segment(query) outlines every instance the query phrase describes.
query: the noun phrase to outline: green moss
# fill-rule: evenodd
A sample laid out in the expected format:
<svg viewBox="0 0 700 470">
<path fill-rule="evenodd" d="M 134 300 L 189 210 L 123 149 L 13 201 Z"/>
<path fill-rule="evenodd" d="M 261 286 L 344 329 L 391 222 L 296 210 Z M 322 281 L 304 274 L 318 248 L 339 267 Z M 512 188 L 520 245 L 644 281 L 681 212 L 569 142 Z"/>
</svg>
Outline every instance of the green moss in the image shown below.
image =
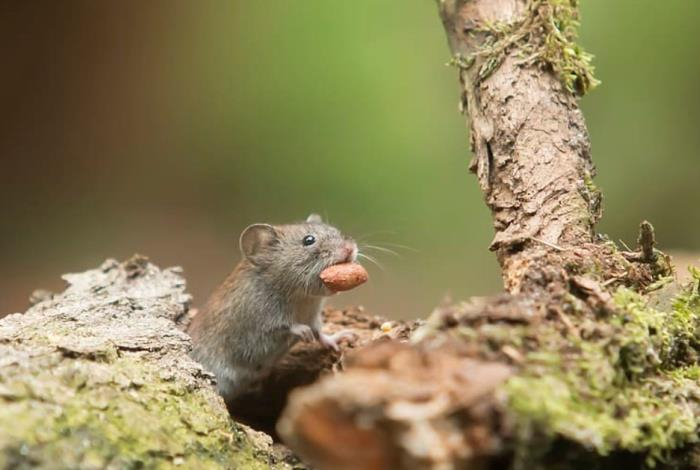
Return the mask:
<svg viewBox="0 0 700 470">
<path fill-rule="evenodd" d="M 108 273 L 119 265 L 108 261 L 99 271 L 69 276 L 79 286 L 20 316 L 3 319 L 0 343 L 0 468 L 25 469 L 33 468 L 62 469 L 89 468 L 152 469 L 186 468 L 205 469 L 275 469 L 306 468 L 287 455 L 272 448 L 270 438 L 232 421 L 222 401 L 186 355 L 187 339 L 166 319 L 184 307 L 183 281 L 168 277 L 159 280 L 157 268 L 139 260 L 123 273 Z M 133 270 L 147 270 L 148 284 L 133 280 L 142 274 Z M 171 282 L 169 300 L 160 293 Z M 88 296 L 87 280 L 97 283 L 88 290 L 94 297 Z"/>
<path fill-rule="evenodd" d="M 457 57 L 453 62 L 461 67 L 470 68 L 478 62 L 477 81 L 485 80 L 501 64 L 507 54 L 514 52 L 521 57 L 521 64 L 542 64 L 552 68 L 568 91 L 582 96 L 600 83 L 593 75 L 592 56 L 580 47 L 576 42 L 578 35 L 578 0 L 529 0 L 526 14 L 518 20 L 512 23 L 486 24 L 472 31 L 476 34 L 486 34 L 486 39 L 483 47 L 468 57 Z"/>
<path fill-rule="evenodd" d="M 537 329 L 548 353 L 532 352 L 527 355 L 521 373 L 509 380 L 506 391 L 518 433 L 518 460 L 532 461 L 534 448 L 542 455 L 556 439 L 564 439 L 579 446 L 581 452 L 590 452 L 604 456 L 616 452 L 628 452 L 643 455 L 648 466 L 671 459 L 673 451 L 698 441 L 700 425 L 700 368 L 697 364 L 700 350 L 700 272 L 695 270 L 693 283 L 677 297 L 668 311 L 656 310 L 639 294 L 624 288 L 619 289 L 613 298 L 618 311 L 603 320 L 591 320 L 593 328 L 582 328 L 582 338 L 576 335 L 563 336 L 554 326 Z"/>
<path fill-rule="evenodd" d="M 13 430 L 10 434 L 0 433 L 0 468 L 75 468 L 79 467 L 100 468 L 110 464 L 115 468 L 277 468 L 273 462 L 263 465 L 256 455 L 257 450 L 244 429 L 232 422 L 209 402 L 211 395 L 202 390 L 192 389 L 177 380 L 161 377 L 162 368 L 124 355 L 108 365 L 86 359 L 65 360 L 51 367 L 40 367 L 32 371 L 18 370 L 15 379 L 7 375 L 0 377 L 0 429 Z M 18 384 L 20 379 L 24 386 L 11 393 L 2 393 L 2 382 Z"/>
<path fill-rule="evenodd" d="M 602 193 L 593 180 L 593 177 L 589 171 L 585 170 L 584 173 L 584 189 L 581 194 L 588 203 L 589 208 L 585 217 L 593 219 L 592 222 L 599 220 L 602 215 Z"/>
</svg>

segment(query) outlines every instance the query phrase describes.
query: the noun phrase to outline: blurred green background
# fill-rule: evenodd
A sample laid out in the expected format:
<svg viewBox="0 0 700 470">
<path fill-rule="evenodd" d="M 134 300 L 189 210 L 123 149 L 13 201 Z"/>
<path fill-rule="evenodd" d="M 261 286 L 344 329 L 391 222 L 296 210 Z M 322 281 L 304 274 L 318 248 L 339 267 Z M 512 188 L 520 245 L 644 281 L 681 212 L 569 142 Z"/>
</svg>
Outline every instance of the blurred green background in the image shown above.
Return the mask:
<svg viewBox="0 0 700 470">
<path fill-rule="evenodd" d="M 397 249 L 401 257 L 378 254 L 384 270 L 370 266 L 372 282 L 356 291 L 332 300 L 338 306 L 360 302 L 373 312 L 396 318 L 424 316 L 448 294 L 456 299 L 496 292 L 501 287 L 496 259 L 487 249 L 493 231 L 474 177 L 467 172 L 469 154 L 463 117 L 457 113 L 458 89 L 455 70 L 445 66 L 450 57 L 433 0 L 173 1 L 17 1 L 0 2 L 0 36 L 2 47 L 0 154 L 0 314 L 24 310 L 33 288 L 61 288 L 60 273 L 96 267 L 106 257 L 124 258 L 135 252 L 147 254 L 159 265 L 183 265 L 197 305 L 238 261 L 237 238 L 242 228 L 252 222 L 288 222 L 317 210 L 348 233 L 364 241 Z M 584 0 L 581 41 L 593 54 L 602 86 L 582 101 L 591 134 L 606 214 L 600 230 L 633 244 L 640 219 L 649 218 L 656 226 L 663 248 L 700 253 L 700 130 L 700 32 L 700 3 L 686 0 Z"/>
</svg>

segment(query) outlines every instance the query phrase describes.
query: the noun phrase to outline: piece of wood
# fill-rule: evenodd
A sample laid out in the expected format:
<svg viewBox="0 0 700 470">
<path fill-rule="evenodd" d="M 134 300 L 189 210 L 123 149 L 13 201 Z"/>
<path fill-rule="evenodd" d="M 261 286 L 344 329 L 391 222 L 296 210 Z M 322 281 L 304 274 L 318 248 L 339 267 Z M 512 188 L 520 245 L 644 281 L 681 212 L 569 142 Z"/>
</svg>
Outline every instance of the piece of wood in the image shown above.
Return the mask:
<svg viewBox="0 0 700 470">
<path fill-rule="evenodd" d="M 63 276 L 69 285 L 63 293 L 43 296 L 27 313 L 7 316 L 0 321 L 0 468 L 188 468 L 304 468 L 291 454 L 273 444 L 269 436 L 232 421 L 212 385 L 212 377 L 188 356 L 191 340 L 177 325 L 185 316 L 191 300 L 179 269 L 160 269 L 138 256 L 124 263 L 108 260 L 98 269 Z"/>
</svg>

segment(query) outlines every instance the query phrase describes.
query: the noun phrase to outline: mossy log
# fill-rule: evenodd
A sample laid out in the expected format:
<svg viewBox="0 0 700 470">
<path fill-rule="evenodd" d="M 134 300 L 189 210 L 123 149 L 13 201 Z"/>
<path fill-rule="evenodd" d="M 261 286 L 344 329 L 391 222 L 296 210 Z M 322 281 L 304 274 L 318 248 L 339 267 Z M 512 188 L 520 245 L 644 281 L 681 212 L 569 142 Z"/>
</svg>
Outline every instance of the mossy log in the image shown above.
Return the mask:
<svg viewBox="0 0 700 470">
<path fill-rule="evenodd" d="M 177 269 L 160 270 L 139 256 L 125 263 L 108 260 L 99 269 L 63 276 L 69 285 L 62 294 L 47 295 L 24 314 L 11 315 L 0 320 L 0 468 L 14 469 L 35 468 L 65 469 L 181 468 L 282 469 L 305 468 L 285 450 L 272 444 L 270 437 L 231 420 L 223 403 L 212 386 L 212 377 L 188 356 L 190 339 L 178 326 L 187 312 L 191 297 L 185 291 L 185 282 Z"/>
</svg>

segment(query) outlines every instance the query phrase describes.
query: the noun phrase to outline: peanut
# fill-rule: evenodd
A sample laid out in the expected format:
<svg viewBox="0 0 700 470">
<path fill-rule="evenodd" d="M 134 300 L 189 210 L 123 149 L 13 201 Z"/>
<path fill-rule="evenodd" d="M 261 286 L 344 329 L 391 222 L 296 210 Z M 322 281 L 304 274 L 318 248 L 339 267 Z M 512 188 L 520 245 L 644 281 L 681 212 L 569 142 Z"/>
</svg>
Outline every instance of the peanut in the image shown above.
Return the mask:
<svg viewBox="0 0 700 470">
<path fill-rule="evenodd" d="M 321 280 L 328 289 L 334 292 L 346 291 L 354 288 L 362 284 L 368 280 L 368 274 L 364 267 L 357 263 L 344 263 L 331 266 L 323 270 L 320 275 Z"/>
</svg>

